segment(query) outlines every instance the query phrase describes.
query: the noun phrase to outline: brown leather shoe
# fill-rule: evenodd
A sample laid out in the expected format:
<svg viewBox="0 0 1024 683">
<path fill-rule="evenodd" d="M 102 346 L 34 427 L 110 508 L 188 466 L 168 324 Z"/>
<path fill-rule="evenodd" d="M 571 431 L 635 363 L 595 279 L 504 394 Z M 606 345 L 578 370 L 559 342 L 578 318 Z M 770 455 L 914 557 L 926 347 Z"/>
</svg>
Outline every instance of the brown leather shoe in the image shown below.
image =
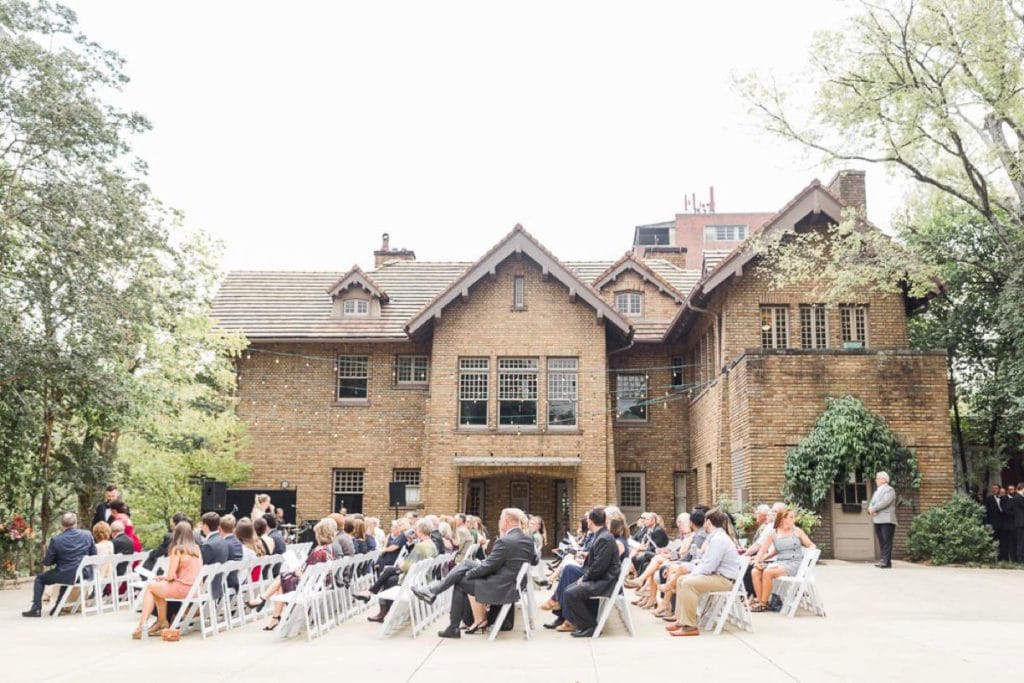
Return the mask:
<svg viewBox="0 0 1024 683">
<path fill-rule="evenodd" d="M 559 632 L 572 632 L 576 630 L 575 626 L 571 622 L 566 621 L 556 628 L 555 630 Z"/>
<path fill-rule="evenodd" d="M 673 623 L 665 627 L 665 630 L 670 632 L 678 630 L 683 628 L 683 625 L 677 623 Z"/>
<path fill-rule="evenodd" d="M 699 630 L 695 628 L 687 626 L 670 632 L 671 636 L 687 637 L 688 636 L 699 636 L 700 634 Z"/>
<path fill-rule="evenodd" d="M 556 609 L 559 605 L 558 601 L 551 599 L 548 600 L 539 607 L 543 610 L 550 611 Z"/>
</svg>

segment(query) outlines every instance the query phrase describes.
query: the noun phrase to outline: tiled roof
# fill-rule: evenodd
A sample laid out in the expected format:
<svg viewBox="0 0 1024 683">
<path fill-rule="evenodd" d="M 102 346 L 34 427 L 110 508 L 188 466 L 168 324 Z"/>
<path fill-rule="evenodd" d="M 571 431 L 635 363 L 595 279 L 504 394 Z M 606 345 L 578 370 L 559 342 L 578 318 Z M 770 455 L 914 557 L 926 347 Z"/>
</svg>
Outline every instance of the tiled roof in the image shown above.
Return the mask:
<svg viewBox="0 0 1024 683">
<path fill-rule="evenodd" d="M 320 271 L 233 271 L 228 274 L 214 300 L 212 314 L 221 328 L 242 331 L 251 340 L 286 339 L 355 339 L 404 340 L 408 338 L 404 325 L 474 264 L 468 262 L 393 261 L 365 274 L 389 295 L 389 302 L 382 306 L 380 318 L 340 318 L 333 316 L 331 298 L 326 289 L 339 279 L 339 272 Z M 645 264 L 682 293 L 688 293 L 699 278 L 700 272 L 683 270 L 664 260 L 647 260 Z M 563 264 L 588 284 L 611 265 L 612 261 L 576 261 Z M 664 333 L 669 321 L 633 321 L 637 341 L 653 341 Z"/>
<path fill-rule="evenodd" d="M 719 263 L 731 253 L 731 250 L 704 250 L 703 254 L 704 268 L 704 273 L 707 273 L 715 269 Z"/>
</svg>

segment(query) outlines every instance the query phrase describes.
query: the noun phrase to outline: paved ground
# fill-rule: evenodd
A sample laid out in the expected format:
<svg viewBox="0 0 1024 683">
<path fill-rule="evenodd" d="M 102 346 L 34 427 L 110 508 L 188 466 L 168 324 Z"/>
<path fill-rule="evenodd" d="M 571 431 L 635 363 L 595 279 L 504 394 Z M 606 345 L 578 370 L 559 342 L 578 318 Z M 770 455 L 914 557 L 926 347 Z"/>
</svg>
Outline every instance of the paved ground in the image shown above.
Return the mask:
<svg viewBox="0 0 1024 683">
<path fill-rule="evenodd" d="M 728 631 L 719 637 L 671 638 L 665 635 L 661 623 L 645 613 L 635 613 L 639 636 L 631 639 L 615 616 L 599 641 L 584 641 L 544 630 L 527 643 L 518 627 L 491 644 L 478 635 L 456 641 L 436 639 L 432 631 L 414 640 L 405 633 L 381 640 L 377 627 L 361 618 L 338 627 L 310 644 L 302 636 L 286 641 L 260 630 L 256 623 L 202 642 L 194 632 L 178 643 L 130 640 L 133 618 L 124 612 L 99 616 L 25 619 L 19 613 L 28 606 L 30 586 L 0 591 L 0 681 L 59 681 L 112 676 L 144 681 L 236 680 L 255 681 L 464 681 L 699 681 L 703 683 L 738 680 L 756 683 L 780 681 L 967 681 L 1000 671 L 1014 671 L 1024 636 L 1024 615 L 1019 608 L 1024 571 L 921 567 L 902 563 L 889 572 L 867 565 L 830 561 L 818 569 L 818 579 L 829 616 L 786 619 L 774 614 L 754 614 L 754 633 Z"/>
</svg>

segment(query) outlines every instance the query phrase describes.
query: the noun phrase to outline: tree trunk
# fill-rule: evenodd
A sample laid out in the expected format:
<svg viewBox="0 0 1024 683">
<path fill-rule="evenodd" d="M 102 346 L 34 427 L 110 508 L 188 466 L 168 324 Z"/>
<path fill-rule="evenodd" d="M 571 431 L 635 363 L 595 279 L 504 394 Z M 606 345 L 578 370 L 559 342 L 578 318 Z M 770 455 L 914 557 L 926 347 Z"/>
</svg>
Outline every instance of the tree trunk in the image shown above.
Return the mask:
<svg viewBox="0 0 1024 683">
<path fill-rule="evenodd" d="M 965 492 L 970 493 L 970 480 L 960 412 L 958 404 L 958 391 L 952 365 L 952 351 L 947 348 L 947 369 L 950 386 L 950 397 L 954 420 L 954 431 L 962 476 L 962 482 Z M 954 461 L 954 469 L 956 464 Z"/>
</svg>

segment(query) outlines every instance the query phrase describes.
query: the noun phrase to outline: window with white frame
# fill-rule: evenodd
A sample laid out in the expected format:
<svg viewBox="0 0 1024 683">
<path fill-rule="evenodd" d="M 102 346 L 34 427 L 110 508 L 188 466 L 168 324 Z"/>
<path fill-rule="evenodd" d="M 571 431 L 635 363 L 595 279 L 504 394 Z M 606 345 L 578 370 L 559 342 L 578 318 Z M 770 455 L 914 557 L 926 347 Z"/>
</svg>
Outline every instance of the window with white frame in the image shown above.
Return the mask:
<svg viewBox="0 0 1024 683">
<path fill-rule="evenodd" d="M 859 345 L 864 347 L 868 346 L 868 307 L 863 305 L 843 305 L 839 307 L 840 313 L 840 325 L 843 345 Z"/>
<path fill-rule="evenodd" d="M 369 315 L 369 301 L 366 299 L 346 299 L 343 303 L 343 315 Z"/>
<path fill-rule="evenodd" d="M 535 358 L 499 358 L 498 363 L 498 382 L 499 426 L 510 426 L 523 425 L 532 426 L 537 424 L 538 386 L 538 375 L 539 361 Z"/>
<path fill-rule="evenodd" d="M 771 349 L 779 349 L 788 348 L 788 306 L 761 306 L 760 311 L 762 348 Z"/>
<path fill-rule="evenodd" d="M 616 377 L 616 419 L 623 421 L 647 421 L 647 397 L 648 381 L 646 375 L 638 374 L 618 373 Z"/>
<path fill-rule="evenodd" d="M 342 400 L 359 400 L 368 398 L 368 380 L 369 356 L 339 355 L 337 359 L 337 399 Z"/>
<path fill-rule="evenodd" d="M 421 502 L 421 469 L 395 469 L 393 472 L 393 481 L 406 484 L 406 504 L 409 506 L 418 506 Z"/>
<path fill-rule="evenodd" d="M 517 309 L 521 309 L 525 308 L 525 276 L 517 276 L 514 278 L 513 301 L 513 308 Z"/>
<path fill-rule="evenodd" d="M 738 241 L 746 239 L 747 235 L 747 225 L 707 225 L 705 228 L 705 241 Z"/>
<path fill-rule="evenodd" d="M 821 304 L 802 304 L 800 308 L 801 342 L 801 349 L 822 349 L 827 348 L 827 316 L 826 307 Z"/>
<path fill-rule="evenodd" d="M 616 307 L 619 311 L 625 315 L 633 317 L 642 317 L 643 313 L 643 295 L 638 292 L 620 292 L 615 295 Z"/>
<path fill-rule="evenodd" d="M 472 427 L 486 426 L 488 418 L 489 383 L 489 358 L 459 358 L 459 426 Z"/>
<path fill-rule="evenodd" d="M 396 382 L 399 384 L 427 384 L 428 380 L 428 357 L 424 355 L 399 355 L 396 360 Z"/>
<path fill-rule="evenodd" d="M 548 376 L 548 410 L 547 423 L 549 428 L 575 428 L 578 422 L 578 358 L 549 358 L 547 362 Z"/>
</svg>

